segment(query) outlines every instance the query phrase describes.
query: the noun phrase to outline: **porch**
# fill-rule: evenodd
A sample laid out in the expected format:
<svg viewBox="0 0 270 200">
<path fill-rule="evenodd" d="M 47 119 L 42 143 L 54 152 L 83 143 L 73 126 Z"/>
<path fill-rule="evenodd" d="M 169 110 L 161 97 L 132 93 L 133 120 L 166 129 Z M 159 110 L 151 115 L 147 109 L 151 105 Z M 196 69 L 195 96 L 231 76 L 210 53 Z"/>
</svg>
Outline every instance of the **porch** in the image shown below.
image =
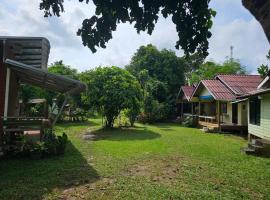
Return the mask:
<svg viewBox="0 0 270 200">
<path fill-rule="evenodd" d="M 215 122 L 203 121 L 198 121 L 199 126 L 202 127 L 206 127 L 208 130 L 213 131 L 229 132 L 234 131 L 238 132 L 242 134 L 247 133 L 248 127 L 243 125 L 233 124 L 223 123 L 219 125 L 219 124 Z"/>
<path fill-rule="evenodd" d="M 182 118 L 189 117 L 194 117 L 199 115 L 199 113 L 198 102 L 187 102 L 183 101 L 185 102 L 180 102 L 180 104 L 178 108 L 178 112 L 181 118 L 182 116 Z"/>
</svg>

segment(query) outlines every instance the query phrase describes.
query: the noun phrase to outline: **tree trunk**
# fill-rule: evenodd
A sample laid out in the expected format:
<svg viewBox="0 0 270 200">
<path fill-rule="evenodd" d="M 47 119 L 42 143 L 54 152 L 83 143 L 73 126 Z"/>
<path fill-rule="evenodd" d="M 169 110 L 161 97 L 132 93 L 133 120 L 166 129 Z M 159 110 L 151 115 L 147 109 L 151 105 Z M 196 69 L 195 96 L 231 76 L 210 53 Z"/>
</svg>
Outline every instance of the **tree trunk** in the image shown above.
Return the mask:
<svg viewBox="0 0 270 200">
<path fill-rule="evenodd" d="M 270 42 L 270 1 L 268 0 L 242 0 L 242 4 L 248 9 L 255 18 L 259 21 L 263 28 L 269 42 Z"/>
</svg>

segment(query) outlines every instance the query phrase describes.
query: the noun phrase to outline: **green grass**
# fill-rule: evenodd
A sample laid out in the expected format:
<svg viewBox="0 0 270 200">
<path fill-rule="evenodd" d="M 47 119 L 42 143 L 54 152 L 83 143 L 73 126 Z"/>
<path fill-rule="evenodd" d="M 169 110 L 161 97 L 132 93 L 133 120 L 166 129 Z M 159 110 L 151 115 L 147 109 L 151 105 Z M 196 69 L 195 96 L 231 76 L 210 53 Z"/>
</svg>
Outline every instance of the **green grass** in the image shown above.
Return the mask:
<svg viewBox="0 0 270 200">
<path fill-rule="evenodd" d="M 107 130 L 100 129 L 100 120 L 92 120 L 88 123 L 58 125 L 57 133 L 66 132 L 70 139 L 65 156 L 40 160 L 0 160 L 0 199 L 112 199 L 270 199 L 270 159 L 244 155 L 240 152 L 240 148 L 246 145 L 246 141 L 240 137 L 231 135 L 211 134 L 204 133 L 197 129 L 185 128 L 175 124 L 167 124 L 145 125 L 137 124 L 136 128 Z M 95 141 L 87 141 L 82 139 L 83 134 L 90 131 L 97 136 Z"/>
</svg>

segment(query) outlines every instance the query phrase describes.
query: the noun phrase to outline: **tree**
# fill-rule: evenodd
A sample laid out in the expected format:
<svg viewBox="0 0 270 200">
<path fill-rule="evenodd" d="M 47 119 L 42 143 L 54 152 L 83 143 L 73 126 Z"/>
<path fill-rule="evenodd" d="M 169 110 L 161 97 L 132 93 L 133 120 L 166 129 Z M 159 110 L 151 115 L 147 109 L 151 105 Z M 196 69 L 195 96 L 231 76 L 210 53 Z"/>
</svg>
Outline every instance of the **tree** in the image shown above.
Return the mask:
<svg viewBox="0 0 270 200">
<path fill-rule="evenodd" d="M 126 66 L 126 69 L 137 78 L 140 83 L 143 90 L 143 109 L 142 114 L 146 119 L 141 121 L 149 122 L 160 121 L 164 119 L 167 119 L 172 116 L 175 111 L 174 108 L 177 93 L 179 89 L 180 85 L 184 84 L 184 73 L 185 67 L 183 58 L 180 58 L 175 55 L 175 52 L 164 49 L 163 50 L 159 50 L 153 45 L 150 44 L 146 46 L 141 46 L 134 55 L 131 60 L 130 64 Z"/>
<path fill-rule="evenodd" d="M 84 19 L 82 26 L 78 31 L 77 35 L 81 36 L 82 40 L 84 46 L 88 46 L 93 52 L 96 52 L 96 47 L 106 48 L 106 44 L 112 37 L 112 32 L 116 30 L 117 24 L 129 22 L 134 24 L 134 26 L 138 33 L 141 31 L 147 31 L 148 35 L 152 33 L 161 14 L 161 15 L 166 18 L 171 15 L 172 22 L 176 25 L 176 29 L 179 38 L 176 44 L 176 49 L 182 48 L 187 55 L 196 52 L 200 53 L 206 57 L 208 48 L 208 40 L 211 36 L 210 28 L 212 27 L 212 22 L 211 18 L 217 14 L 209 6 L 210 0 L 169 0 L 171 1 L 155 0 L 144 1 L 138 0 L 132 0 L 118 1 L 114 0 L 110 1 L 106 0 L 92 0 L 96 7 L 95 15 L 88 19 Z M 242 0 L 242 3 L 261 24 L 270 43 L 270 2 L 267 0 Z M 54 15 L 59 16 L 64 10 L 64 0 L 41 0 L 40 9 L 44 11 L 46 17 Z M 79 0 L 79 2 L 84 2 L 89 3 L 91 0 Z"/>
<path fill-rule="evenodd" d="M 268 65 L 265 65 L 263 64 L 257 69 L 258 73 L 262 76 L 260 77 L 265 77 L 268 73 L 269 72 L 269 68 Z M 266 57 L 270 62 L 270 49 L 268 53 L 266 56 Z"/>
<path fill-rule="evenodd" d="M 116 30 L 118 24 L 128 22 L 133 24 L 138 33 L 141 31 L 147 31 L 147 33 L 151 35 L 161 14 L 165 18 L 171 16 L 172 21 L 176 26 L 176 30 L 178 34 L 179 38 L 176 44 L 176 48 L 182 47 L 186 54 L 191 53 L 198 52 L 206 56 L 208 55 L 207 51 L 208 47 L 208 40 L 211 36 L 210 29 L 212 25 L 212 16 L 215 16 L 215 11 L 209 8 L 209 4 L 210 0 L 173 0 L 169 1 L 155 0 L 146 1 L 136 0 L 114 1 L 100 0 L 92 0 L 96 7 L 95 15 L 90 18 L 83 21 L 82 26 L 77 33 L 82 39 L 83 45 L 89 47 L 94 53 L 97 47 L 107 48 L 105 44 L 112 38 L 112 32 Z M 64 0 L 41 0 L 40 7 L 45 13 L 45 17 L 51 16 L 53 15 L 60 16 L 61 12 L 64 12 Z M 91 0 L 79 0 L 79 2 L 84 2 L 89 3 Z"/>
<path fill-rule="evenodd" d="M 267 37 L 269 42 L 270 42 L 270 11 L 269 13 L 270 7 L 270 1 L 268 0 L 242 0 L 242 3 L 261 24 Z"/>
<path fill-rule="evenodd" d="M 92 106 L 104 115 L 106 120 L 106 127 L 113 127 L 114 121 L 118 116 L 120 112 L 126 109 L 134 110 L 138 110 L 142 97 L 142 93 L 140 85 L 136 78 L 127 71 L 123 69 L 116 67 L 98 67 L 97 69 L 91 70 L 86 71 L 81 74 L 81 80 L 88 85 L 89 90 L 83 94 L 83 100 L 87 103 Z"/>
<path fill-rule="evenodd" d="M 153 45 L 150 44 L 146 46 L 141 46 L 134 55 L 131 60 L 130 64 L 126 66 L 126 69 L 132 74 L 139 79 L 139 73 L 142 73 L 143 70 L 147 70 L 148 76 L 166 84 L 167 84 L 168 88 L 168 93 L 174 96 L 177 94 L 180 85 L 184 84 L 184 63 L 183 59 L 177 57 L 173 51 L 168 50 L 164 49 L 160 51 Z"/>
<path fill-rule="evenodd" d="M 257 70 L 257 72 L 262 76 L 260 77 L 265 77 L 267 74 L 269 70 L 269 69 L 268 65 L 266 65 L 262 64 Z"/>
<path fill-rule="evenodd" d="M 188 85 L 192 84 L 191 83 L 191 79 L 192 73 L 196 71 L 203 63 L 205 59 L 204 57 L 197 53 L 194 54 L 187 57 L 182 57 L 182 58 L 184 62 L 185 80 Z"/>
<path fill-rule="evenodd" d="M 235 60 L 227 60 L 222 64 L 218 64 L 212 61 L 209 61 L 201 65 L 198 69 L 199 70 L 194 71 L 191 76 L 191 84 L 196 83 L 197 83 L 201 80 L 206 79 L 213 79 L 216 75 L 221 74 L 245 74 L 247 73 L 245 67 L 241 65 L 239 61 Z"/>
<path fill-rule="evenodd" d="M 62 60 L 58 61 L 57 61 L 53 63 L 49 66 L 48 71 L 52 73 L 66 76 L 71 78 L 74 79 L 78 80 L 79 77 L 77 69 L 71 68 L 71 66 L 65 65 Z"/>
</svg>

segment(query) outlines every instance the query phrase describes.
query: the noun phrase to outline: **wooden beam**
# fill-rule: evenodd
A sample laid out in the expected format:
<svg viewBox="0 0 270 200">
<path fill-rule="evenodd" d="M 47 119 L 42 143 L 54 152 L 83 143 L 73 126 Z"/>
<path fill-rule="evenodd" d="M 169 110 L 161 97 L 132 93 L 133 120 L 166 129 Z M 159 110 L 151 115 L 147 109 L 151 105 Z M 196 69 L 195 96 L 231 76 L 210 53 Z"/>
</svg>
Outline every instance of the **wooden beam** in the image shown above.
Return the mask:
<svg viewBox="0 0 270 200">
<path fill-rule="evenodd" d="M 52 128 L 54 126 L 62 112 L 64 107 L 65 106 L 67 102 L 68 96 L 66 95 L 63 103 L 57 115 L 52 124 Z"/>
</svg>

